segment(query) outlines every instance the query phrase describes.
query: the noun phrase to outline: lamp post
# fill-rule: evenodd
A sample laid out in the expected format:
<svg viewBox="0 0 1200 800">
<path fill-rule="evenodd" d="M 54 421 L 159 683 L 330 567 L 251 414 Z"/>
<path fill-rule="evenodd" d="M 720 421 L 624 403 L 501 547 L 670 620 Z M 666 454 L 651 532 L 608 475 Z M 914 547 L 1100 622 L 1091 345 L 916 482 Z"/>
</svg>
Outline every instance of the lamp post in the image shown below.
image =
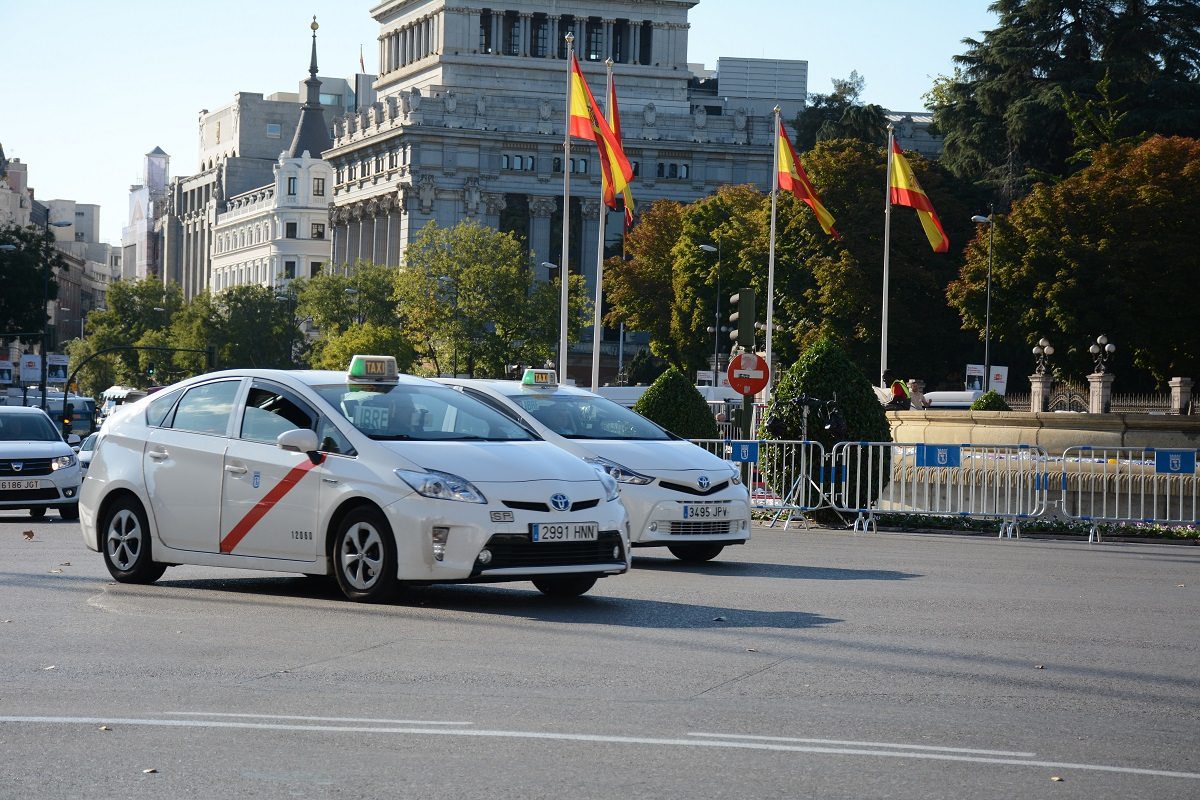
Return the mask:
<svg viewBox="0 0 1200 800">
<path fill-rule="evenodd" d="M 1049 340 L 1043 337 L 1031 351 L 1036 356 L 1037 364 L 1034 374 L 1043 375 L 1047 373 L 1049 367 L 1048 362 L 1049 357 L 1052 356 L 1055 351 Z"/>
<path fill-rule="evenodd" d="M 972 217 L 972 221 L 981 224 L 987 224 L 989 229 L 988 250 L 988 265 L 986 287 L 985 333 L 985 392 L 990 391 L 991 377 L 990 342 L 990 312 L 992 288 L 994 225 L 994 205 L 989 205 L 989 213 L 987 217 L 976 215 Z"/>
<path fill-rule="evenodd" d="M 706 329 L 714 335 L 714 349 L 712 385 L 715 389 L 719 384 L 719 344 L 721 328 L 720 321 L 720 308 L 721 258 L 720 239 L 717 239 L 717 247 L 707 244 L 699 244 L 697 248 L 705 253 L 717 253 L 716 274 L 716 295 L 714 317 L 714 325 Z"/>
<path fill-rule="evenodd" d="M 1107 362 L 1116 349 L 1115 345 L 1109 341 L 1107 335 L 1101 334 L 1089 348 L 1089 351 L 1095 360 L 1095 370 L 1097 374 L 1103 374 L 1107 372 Z"/>
<path fill-rule="evenodd" d="M 41 397 L 41 407 L 43 411 L 47 411 L 47 396 L 48 355 L 50 319 L 47 309 L 49 301 L 49 280 L 52 267 L 47 263 L 44 268 L 42 312 L 45 316 L 41 346 L 41 362 L 39 388 Z M 50 222 L 47 213 L 46 231 L 49 232 L 50 227 L 63 228 L 71 226 L 75 223 L 66 221 Z"/>
<path fill-rule="evenodd" d="M 560 337 L 558 346 L 557 361 L 560 373 L 557 380 L 562 381 L 566 381 L 566 372 L 567 358 L 565 350 L 566 344 L 565 326 Z M 564 280 L 559 265 L 548 261 L 544 261 L 539 265 L 548 271 L 547 281 L 551 280 L 554 274 L 557 272 L 561 280 Z M 560 310 L 560 320 L 564 321 L 564 326 L 567 318 L 567 312 Z M 560 304 L 565 301 L 565 290 L 560 293 Z"/>
</svg>

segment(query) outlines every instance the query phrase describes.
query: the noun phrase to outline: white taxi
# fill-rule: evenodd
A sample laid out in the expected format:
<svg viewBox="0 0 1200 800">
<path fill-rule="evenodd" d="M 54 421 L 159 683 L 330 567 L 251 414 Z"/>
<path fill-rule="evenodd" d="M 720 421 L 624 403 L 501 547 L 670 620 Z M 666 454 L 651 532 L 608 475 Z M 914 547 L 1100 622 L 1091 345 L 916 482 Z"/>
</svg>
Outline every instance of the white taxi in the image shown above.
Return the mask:
<svg viewBox="0 0 1200 800">
<path fill-rule="evenodd" d="M 101 553 L 117 581 L 148 584 L 161 576 L 168 565 L 187 564 L 334 575 L 347 598 L 365 601 L 385 600 L 402 583 L 530 581 L 547 596 L 574 596 L 588 591 L 599 577 L 624 573 L 629 567 L 628 522 L 615 481 L 484 404 L 431 381 L 399 374 L 391 357 L 355 356 L 348 372 L 255 370 L 217 372 L 192 378 L 143 399 L 109 421 L 98 444 L 80 498 L 80 517 L 86 546 Z"/>
<path fill-rule="evenodd" d="M 750 500 L 736 467 L 703 449 L 666 431 L 642 416 L 590 391 L 558 384 L 555 371 L 529 369 L 520 381 L 438 378 L 439 382 L 455 387 L 536 430 L 539 435 L 605 471 L 617 481 L 630 518 L 633 547 L 666 546 L 674 556 L 686 561 L 708 561 L 718 556 L 726 545 L 746 543 L 750 536 Z"/>
</svg>

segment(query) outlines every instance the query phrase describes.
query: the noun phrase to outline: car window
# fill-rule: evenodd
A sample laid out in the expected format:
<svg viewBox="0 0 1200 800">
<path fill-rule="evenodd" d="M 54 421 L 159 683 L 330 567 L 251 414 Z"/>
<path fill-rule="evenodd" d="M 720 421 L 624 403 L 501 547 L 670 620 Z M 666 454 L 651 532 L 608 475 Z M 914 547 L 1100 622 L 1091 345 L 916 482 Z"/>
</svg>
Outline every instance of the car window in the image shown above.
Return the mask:
<svg viewBox="0 0 1200 800">
<path fill-rule="evenodd" d="M 173 429 L 202 433 L 224 435 L 227 431 L 240 381 L 236 380 L 228 380 L 204 384 L 188 389 L 179 402 L 170 425 Z"/>
<path fill-rule="evenodd" d="M 593 395 L 543 394 L 524 394 L 509 397 L 512 401 L 544 425 L 565 438 L 584 439 L 641 440 L 670 440 L 670 435 L 644 417 L 605 398 Z"/>
<path fill-rule="evenodd" d="M 0 441 L 62 441 L 62 437 L 58 432 L 45 414 L 11 413 L 9 414 L 0 414 Z"/>
<path fill-rule="evenodd" d="M 357 454 L 355 449 L 344 435 L 330 419 L 322 415 L 319 421 L 317 431 L 319 443 L 320 452 L 342 455 L 353 456 Z"/>
<path fill-rule="evenodd" d="M 148 404 L 146 414 L 146 421 L 148 425 L 155 427 L 168 426 L 167 416 L 182 393 L 181 389 L 167 393 L 161 394 Z"/>
<path fill-rule="evenodd" d="M 93 450 L 98 435 L 94 433 L 87 436 L 80 445 L 79 452 L 87 452 Z"/>
<path fill-rule="evenodd" d="M 269 382 L 255 380 L 247 396 L 242 418 L 240 438 L 257 441 L 274 443 L 278 435 L 289 430 L 300 429 L 316 430 L 317 414 L 307 404 L 285 389 Z"/>
<path fill-rule="evenodd" d="M 474 399 L 446 387 L 420 384 L 380 385 L 347 385 L 316 387 L 318 393 L 360 431 L 376 440 L 460 440 L 477 439 L 493 441 L 528 440 L 534 438 L 531 433 L 503 415 Z"/>
</svg>

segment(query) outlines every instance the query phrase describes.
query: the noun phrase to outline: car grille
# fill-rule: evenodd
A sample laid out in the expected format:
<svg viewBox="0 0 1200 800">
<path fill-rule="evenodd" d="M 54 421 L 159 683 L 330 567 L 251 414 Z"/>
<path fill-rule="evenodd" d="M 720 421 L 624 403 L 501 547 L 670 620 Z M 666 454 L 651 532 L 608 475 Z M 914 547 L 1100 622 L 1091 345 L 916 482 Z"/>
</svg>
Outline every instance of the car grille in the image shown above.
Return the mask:
<svg viewBox="0 0 1200 800">
<path fill-rule="evenodd" d="M 524 501 L 502 501 L 503 505 L 512 509 L 546 513 L 551 511 L 549 505 L 545 503 Z M 595 507 L 600 503 L 599 499 L 593 499 L 574 502 L 571 506 L 569 511 L 577 511 L 584 510 Z"/>
<path fill-rule="evenodd" d="M 44 500 L 56 500 L 60 498 L 60 494 L 56 488 L 41 488 L 37 489 L 9 490 L 0 491 L 0 502 L 10 502 Z"/>
<path fill-rule="evenodd" d="M 660 484 L 663 488 L 682 493 L 698 496 L 707 496 L 724 490 L 729 486 L 729 482 L 725 481 L 712 485 L 706 490 L 702 490 L 696 487 L 665 481 L 660 481 Z"/>
<path fill-rule="evenodd" d="M 597 540 L 593 542 L 571 542 L 537 543 L 532 542 L 529 534 L 494 534 L 485 545 L 494 557 L 486 566 L 476 565 L 472 575 L 478 575 L 486 571 L 505 568 L 564 566 L 623 563 L 625 556 L 619 531 L 600 531 Z M 614 544 L 620 548 L 619 558 L 613 559 Z"/>
<path fill-rule="evenodd" d="M 734 531 L 734 525 L 738 523 L 733 520 L 688 520 L 684 521 L 674 520 L 669 522 L 669 535 L 705 535 L 726 534 Z"/>
<path fill-rule="evenodd" d="M 7 459 L 0 461 L 0 478 L 19 477 L 33 477 L 49 475 L 51 471 L 50 459 Z M 22 468 L 19 472 L 13 468 L 14 460 L 22 464 Z"/>
</svg>

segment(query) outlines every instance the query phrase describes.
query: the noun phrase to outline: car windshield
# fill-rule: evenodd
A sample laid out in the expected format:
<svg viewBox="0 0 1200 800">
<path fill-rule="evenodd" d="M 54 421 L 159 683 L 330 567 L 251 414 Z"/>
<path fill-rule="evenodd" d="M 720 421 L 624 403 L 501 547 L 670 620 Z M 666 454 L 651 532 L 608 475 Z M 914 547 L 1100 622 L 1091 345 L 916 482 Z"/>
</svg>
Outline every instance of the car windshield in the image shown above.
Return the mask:
<svg viewBox="0 0 1200 800">
<path fill-rule="evenodd" d="M 0 441 L 41 441 L 45 442 L 62 441 L 61 437 L 45 414 L 0 414 Z"/>
<path fill-rule="evenodd" d="M 574 439 L 641 440 L 668 440 L 672 438 L 665 431 L 644 417 L 603 397 L 592 395 L 555 394 L 551 395 L 521 394 L 509 398 L 541 423 L 562 437 Z"/>
<path fill-rule="evenodd" d="M 379 385 L 346 384 L 315 387 L 317 392 L 359 430 L 373 439 L 383 441 L 458 441 L 471 440 L 494 441 L 527 441 L 535 438 L 529 431 L 481 402 L 446 387 L 417 384 Z"/>
<path fill-rule="evenodd" d="M 85 452 L 90 451 L 94 448 L 97 437 L 94 433 L 87 436 L 80 445 L 79 452 Z"/>
</svg>

